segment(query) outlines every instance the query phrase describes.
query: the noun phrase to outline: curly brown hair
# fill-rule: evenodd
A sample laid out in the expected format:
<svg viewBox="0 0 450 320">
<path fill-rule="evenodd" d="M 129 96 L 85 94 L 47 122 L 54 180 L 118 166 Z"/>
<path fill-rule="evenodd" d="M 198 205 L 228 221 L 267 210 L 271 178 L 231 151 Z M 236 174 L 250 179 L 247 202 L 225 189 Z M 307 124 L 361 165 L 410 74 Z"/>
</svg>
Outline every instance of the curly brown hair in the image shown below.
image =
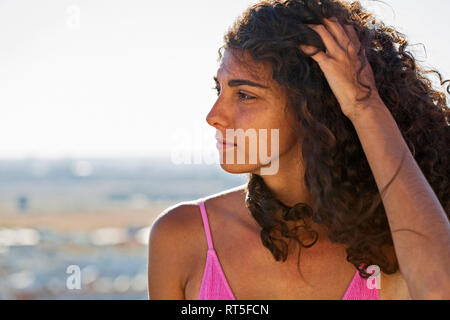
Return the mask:
<svg viewBox="0 0 450 320">
<path fill-rule="evenodd" d="M 311 195 L 312 207 L 304 203 L 299 203 L 292 207 L 288 207 L 274 197 L 261 176 L 250 172 L 246 190 L 246 205 L 257 222 L 262 228 L 260 235 L 263 245 L 270 250 L 276 261 L 286 261 L 288 253 L 286 238 L 295 240 L 303 247 L 310 247 L 318 240 L 318 233 L 307 224 L 292 229 L 288 228 L 288 221 L 305 221 L 305 217 L 312 217 L 313 221 L 326 227 L 330 241 L 345 244 L 347 254 L 347 261 L 353 264 L 364 279 L 370 275 L 364 271 L 370 265 L 378 265 L 381 271 L 388 274 L 395 273 L 399 269 L 391 233 L 401 230 L 390 230 L 385 210 L 382 204 L 382 196 L 401 168 L 401 164 L 388 185 L 379 191 L 353 124 L 343 113 L 322 71 L 316 62 L 299 49 L 299 45 L 312 45 L 325 52 L 326 47 L 317 33 L 305 24 L 322 24 L 324 18 L 336 17 L 341 24 L 350 24 L 356 29 L 362 47 L 358 55 L 363 64 L 359 72 L 365 67 L 362 57 L 364 53 L 373 70 L 378 91 L 385 104 L 393 116 L 412 154 L 437 196 L 448 216 L 450 209 L 449 193 L 450 159 L 449 110 L 444 92 L 434 90 L 430 80 L 424 76 L 430 73 L 437 74 L 442 86 L 446 83 L 438 71 L 423 69 L 407 49 L 408 42 L 405 36 L 377 19 L 363 8 L 358 1 L 350 3 L 342 0 L 270 0 L 259 2 L 251 6 L 237 19 L 224 36 L 224 44 L 219 50 L 219 60 L 223 59 L 222 50 L 231 49 L 235 58 L 240 59 L 234 52 L 249 52 L 254 60 L 260 62 L 269 62 L 273 72 L 273 80 L 280 84 L 288 97 L 288 106 L 298 122 L 296 133 L 301 144 L 305 170 L 304 181 Z M 311 244 L 301 240 L 299 229 L 313 236 Z M 277 218 L 280 209 L 283 219 Z"/>
</svg>

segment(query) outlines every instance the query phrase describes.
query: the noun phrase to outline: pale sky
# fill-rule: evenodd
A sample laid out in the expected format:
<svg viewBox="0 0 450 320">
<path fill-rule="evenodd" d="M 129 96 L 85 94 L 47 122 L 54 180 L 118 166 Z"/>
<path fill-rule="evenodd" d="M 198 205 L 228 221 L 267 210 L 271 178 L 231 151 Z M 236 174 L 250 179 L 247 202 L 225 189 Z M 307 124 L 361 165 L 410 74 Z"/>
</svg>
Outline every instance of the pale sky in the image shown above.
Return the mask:
<svg viewBox="0 0 450 320">
<path fill-rule="evenodd" d="M 43 157 L 77 157 L 148 156 L 156 153 L 170 154 L 174 144 L 174 137 L 183 135 L 194 138 L 196 132 L 206 139 L 201 147 L 214 148 L 215 129 L 208 125 L 205 119 L 216 98 L 212 77 L 217 69 L 217 50 L 222 44 L 223 35 L 238 15 L 249 5 L 258 0 L 201 0 L 193 1 L 177 0 L 165 1 L 131 0 L 0 0 L 0 105 L 2 112 L 0 118 L 0 158 Z M 450 45 L 448 40 L 450 0 L 383 0 L 393 8 L 374 1 L 369 8 L 388 24 L 396 27 L 407 36 L 411 43 L 424 43 L 427 57 L 421 46 L 412 47 L 418 58 L 425 61 L 424 65 L 437 68 L 447 80 L 450 76 L 450 63 L 447 58 Z M 363 5 L 372 1 L 360 1 Z M 196 148 L 194 143 L 187 148 Z"/>
</svg>

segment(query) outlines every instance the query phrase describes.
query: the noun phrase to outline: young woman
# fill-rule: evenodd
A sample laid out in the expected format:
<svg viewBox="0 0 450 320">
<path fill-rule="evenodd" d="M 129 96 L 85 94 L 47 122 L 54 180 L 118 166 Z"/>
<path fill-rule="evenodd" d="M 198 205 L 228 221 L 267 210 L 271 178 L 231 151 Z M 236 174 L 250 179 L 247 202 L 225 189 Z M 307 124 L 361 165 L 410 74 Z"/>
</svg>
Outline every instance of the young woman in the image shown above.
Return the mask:
<svg viewBox="0 0 450 320">
<path fill-rule="evenodd" d="M 219 50 L 221 65 L 215 77 L 218 98 L 205 120 L 217 130 L 222 156 L 244 152 L 246 162 L 220 164 L 229 173 L 249 173 L 248 184 L 194 201 L 181 203 L 164 211 L 153 224 L 149 238 L 148 285 L 150 299 L 450 299 L 450 278 L 449 169 L 450 157 L 449 110 L 444 93 L 434 90 L 424 74 L 434 72 L 443 81 L 439 72 L 423 70 L 405 49 L 408 43 L 402 34 L 378 21 L 358 4 L 335 0 L 259 1 L 245 11 L 225 36 L 224 54 Z M 270 154 L 270 162 L 262 161 L 260 152 L 255 163 L 248 162 L 252 148 L 225 133 L 227 129 L 254 129 L 259 136 L 262 129 L 266 129 L 270 140 L 274 128 L 278 130 L 278 149 Z M 271 174 L 261 173 L 276 161 L 278 170 Z M 263 147 L 259 139 L 257 150 Z"/>
</svg>

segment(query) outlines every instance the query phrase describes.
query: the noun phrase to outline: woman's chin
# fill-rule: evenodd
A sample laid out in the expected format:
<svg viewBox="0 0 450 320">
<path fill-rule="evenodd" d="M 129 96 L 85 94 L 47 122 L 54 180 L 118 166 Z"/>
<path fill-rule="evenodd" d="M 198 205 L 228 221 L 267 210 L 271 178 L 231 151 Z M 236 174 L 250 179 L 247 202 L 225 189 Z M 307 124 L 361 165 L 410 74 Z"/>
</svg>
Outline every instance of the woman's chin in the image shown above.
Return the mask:
<svg viewBox="0 0 450 320">
<path fill-rule="evenodd" d="M 259 168 L 259 165 L 255 164 L 234 164 L 220 163 L 220 165 L 224 171 L 234 174 L 243 174 L 253 172 Z"/>
</svg>

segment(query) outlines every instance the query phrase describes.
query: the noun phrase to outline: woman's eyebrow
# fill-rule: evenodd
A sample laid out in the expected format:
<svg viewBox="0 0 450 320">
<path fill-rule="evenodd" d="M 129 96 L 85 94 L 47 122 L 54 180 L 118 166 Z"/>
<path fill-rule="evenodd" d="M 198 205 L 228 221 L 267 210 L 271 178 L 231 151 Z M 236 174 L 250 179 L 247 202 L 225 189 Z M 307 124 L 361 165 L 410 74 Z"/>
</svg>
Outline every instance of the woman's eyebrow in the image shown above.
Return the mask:
<svg viewBox="0 0 450 320">
<path fill-rule="evenodd" d="M 233 79 L 228 81 L 228 86 L 233 87 L 241 86 L 244 85 L 256 87 L 265 89 L 269 89 L 269 87 L 263 85 L 249 80 L 237 79 Z M 217 76 L 215 76 L 213 77 L 215 82 L 218 83 L 218 79 Z"/>
</svg>

